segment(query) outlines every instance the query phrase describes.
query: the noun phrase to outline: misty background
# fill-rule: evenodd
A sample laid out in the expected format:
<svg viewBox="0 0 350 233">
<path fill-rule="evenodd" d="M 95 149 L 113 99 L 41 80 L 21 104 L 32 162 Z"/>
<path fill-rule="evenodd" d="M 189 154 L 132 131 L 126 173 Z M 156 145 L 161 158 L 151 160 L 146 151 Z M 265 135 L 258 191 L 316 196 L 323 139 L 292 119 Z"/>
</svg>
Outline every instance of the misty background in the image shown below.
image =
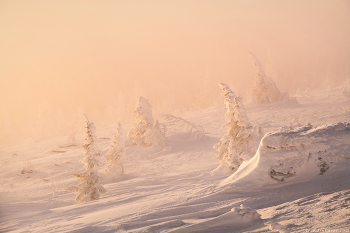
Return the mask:
<svg viewBox="0 0 350 233">
<path fill-rule="evenodd" d="M 218 82 L 228 83 L 232 90 L 247 100 L 250 96 L 256 71 L 248 52 L 253 52 L 263 64 L 267 74 L 276 82 L 278 88 L 291 94 L 308 89 L 335 87 L 350 77 L 350 2 L 346 0 L 297 0 L 293 1 L 279 0 L 155 1 L 147 1 L 37 0 L 1 0 L 0 6 L 0 143 L 32 137 L 37 139 L 67 134 L 84 128 L 83 112 L 100 128 L 119 121 L 129 122 L 139 95 L 149 99 L 157 114 L 179 114 L 185 111 L 201 109 L 216 104 L 222 104 Z"/>
</svg>

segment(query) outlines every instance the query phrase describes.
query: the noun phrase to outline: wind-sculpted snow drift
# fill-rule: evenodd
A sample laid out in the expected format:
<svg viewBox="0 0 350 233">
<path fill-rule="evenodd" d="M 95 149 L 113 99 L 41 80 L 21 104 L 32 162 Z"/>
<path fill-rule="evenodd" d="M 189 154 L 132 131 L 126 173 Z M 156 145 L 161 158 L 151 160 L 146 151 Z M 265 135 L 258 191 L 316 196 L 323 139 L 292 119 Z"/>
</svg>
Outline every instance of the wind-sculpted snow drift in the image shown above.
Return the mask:
<svg viewBox="0 0 350 233">
<path fill-rule="evenodd" d="M 241 204 L 240 207 L 235 207 L 231 209 L 232 210 L 221 215 L 200 223 L 194 224 L 186 228 L 180 229 L 171 232 L 177 233 L 194 232 L 202 233 L 207 232 L 233 232 L 237 231 L 241 232 L 245 229 L 258 224 L 261 222 L 261 215 L 257 211 L 250 208 L 246 207 Z"/>
<path fill-rule="evenodd" d="M 349 159 L 350 143 L 350 123 L 342 123 L 338 123 L 316 127 L 310 125 L 290 130 L 282 131 L 268 134 L 263 137 L 261 141 L 257 152 L 251 160 L 243 163 L 237 171 L 225 180 L 221 182 L 220 186 L 226 185 L 232 183 L 241 183 L 246 186 L 254 184 L 262 186 L 264 184 L 278 181 L 282 182 L 293 178 L 292 177 L 300 175 L 299 178 L 310 178 L 316 175 L 323 175 L 327 170 L 332 168 L 332 163 L 346 158 Z"/>
</svg>

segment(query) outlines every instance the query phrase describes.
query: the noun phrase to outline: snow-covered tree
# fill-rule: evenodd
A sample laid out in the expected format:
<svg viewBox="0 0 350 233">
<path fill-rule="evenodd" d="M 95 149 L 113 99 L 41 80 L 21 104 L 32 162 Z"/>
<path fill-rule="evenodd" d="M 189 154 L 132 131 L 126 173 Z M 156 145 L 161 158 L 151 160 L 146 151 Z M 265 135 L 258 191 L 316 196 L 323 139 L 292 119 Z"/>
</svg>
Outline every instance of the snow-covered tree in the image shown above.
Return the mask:
<svg viewBox="0 0 350 233">
<path fill-rule="evenodd" d="M 83 146 L 84 152 L 82 161 L 85 165 L 85 171 L 78 174 L 74 174 L 74 176 L 78 177 L 78 181 L 80 184 L 75 187 L 74 192 L 78 194 L 75 199 L 78 201 L 88 201 L 98 199 L 101 193 L 105 193 L 106 191 L 104 187 L 99 183 L 100 179 L 98 172 L 99 161 L 100 153 L 98 148 L 96 144 L 96 129 L 93 122 L 86 121 L 86 137 L 85 142 Z"/>
<path fill-rule="evenodd" d="M 133 128 L 128 132 L 128 137 L 132 142 L 133 144 L 143 146 L 152 146 L 161 145 L 165 144 L 165 139 L 164 135 L 165 133 L 164 127 L 162 128 L 158 121 L 154 122 L 152 105 L 150 104 L 148 100 L 140 96 L 135 110 L 133 114 L 135 121 Z"/>
<path fill-rule="evenodd" d="M 286 93 L 281 93 L 272 79 L 267 76 L 262 65 L 255 55 L 253 53 L 249 52 L 250 57 L 252 58 L 257 71 L 257 75 L 255 81 L 255 85 L 253 90 L 252 95 L 253 100 L 257 102 L 259 104 L 271 103 L 272 102 L 281 101 L 286 97 L 287 97 Z"/>
<path fill-rule="evenodd" d="M 123 131 L 122 127 L 120 123 L 119 122 L 116 131 L 116 133 L 109 148 L 109 150 L 105 156 L 106 161 L 108 164 L 106 171 L 109 173 L 111 173 L 116 176 L 120 176 L 124 173 L 123 169 L 122 158 L 125 154 L 125 147 L 123 139 Z"/>
<path fill-rule="evenodd" d="M 133 112 L 135 102 L 137 102 L 139 97 L 141 96 L 145 96 L 147 95 L 146 90 L 144 86 L 139 80 L 135 80 L 132 88 L 131 91 L 128 92 L 126 97 L 127 103 L 126 109 L 127 113 L 129 113 Z"/>
<path fill-rule="evenodd" d="M 227 129 L 227 133 L 221 138 L 220 142 L 214 145 L 215 153 L 221 163 L 223 163 L 230 167 L 232 170 L 236 169 L 240 166 L 242 162 L 248 160 L 252 157 L 253 151 L 252 147 L 253 135 L 253 128 L 250 123 L 245 113 L 245 110 L 240 98 L 233 93 L 229 87 L 225 84 L 219 83 L 220 88 L 222 89 L 225 100 L 225 104 L 227 109 L 226 115 L 225 115 L 227 123 L 222 127 Z"/>
</svg>

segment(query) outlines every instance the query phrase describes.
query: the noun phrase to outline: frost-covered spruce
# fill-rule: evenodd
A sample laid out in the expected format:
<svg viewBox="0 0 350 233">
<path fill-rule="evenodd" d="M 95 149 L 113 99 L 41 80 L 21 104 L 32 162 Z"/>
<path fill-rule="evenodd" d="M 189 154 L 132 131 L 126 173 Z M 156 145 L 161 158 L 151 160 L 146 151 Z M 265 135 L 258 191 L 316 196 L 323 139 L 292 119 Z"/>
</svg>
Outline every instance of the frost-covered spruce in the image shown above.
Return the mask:
<svg viewBox="0 0 350 233">
<path fill-rule="evenodd" d="M 133 128 L 128 132 L 128 137 L 134 145 L 145 146 L 152 146 L 161 145 L 165 144 L 165 139 L 164 134 L 166 133 L 161 131 L 161 126 L 157 120 L 154 124 L 152 104 L 146 99 L 140 96 L 135 110 L 133 114 L 135 121 Z"/>
<path fill-rule="evenodd" d="M 100 154 L 98 148 L 96 144 L 96 136 L 95 132 L 96 130 L 93 122 L 86 121 L 86 134 L 87 134 L 84 145 L 83 144 L 84 153 L 82 161 L 85 165 L 85 171 L 78 174 L 74 174 L 74 176 L 78 177 L 78 181 L 80 184 L 75 187 L 74 191 L 78 194 L 75 199 L 82 202 L 87 201 L 98 199 L 101 193 L 105 193 L 106 191 L 104 187 L 99 183 L 100 178 L 98 173 L 99 159 Z"/>
<path fill-rule="evenodd" d="M 252 156 L 253 127 L 251 126 L 247 117 L 245 113 L 245 110 L 240 98 L 236 96 L 226 84 L 219 83 L 219 87 L 223 90 L 223 94 L 225 98 L 225 103 L 227 110 L 225 117 L 227 122 L 223 127 L 227 129 L 227 133 L 221 138 L 220 142 L 215 145 L 214 146 L 216 156 L 220 159 L 220 163 L 223 163 L 230 167 L 232 170 L 236 169 L 240 166 L 243 161 L 249 160 Z"/>
<path fill-rule="evenodd" d="M 105 159 L 108 165 L 106 171 L 106 172 L 111 173 L 116 176 L 120 176 L 124 173 L 123 169 L 122 158 L 125 154 L 125 146 L 123 140 L 123 131 L 122 127 L 120 123 L 119 122 L 116 131 L 116 133 L 109 148 L 109 150 L 105 156 Z"/>
<path fill-rule="evenodd" d="M 267 76 L 262 65 L 255 55 L 253 53 L 249 52 L 249 54 L 253 60 L 255 66 L 257 70 L 257 75 L 255 80 L 254 87 L 252 94 L 252 98 L 256 103 L 261 104 L 269 103 L 278 101 L 282 101 L 285 97 L 287 97 L 286 93 L 281 93 L 272 79 Z"/>
</svg>

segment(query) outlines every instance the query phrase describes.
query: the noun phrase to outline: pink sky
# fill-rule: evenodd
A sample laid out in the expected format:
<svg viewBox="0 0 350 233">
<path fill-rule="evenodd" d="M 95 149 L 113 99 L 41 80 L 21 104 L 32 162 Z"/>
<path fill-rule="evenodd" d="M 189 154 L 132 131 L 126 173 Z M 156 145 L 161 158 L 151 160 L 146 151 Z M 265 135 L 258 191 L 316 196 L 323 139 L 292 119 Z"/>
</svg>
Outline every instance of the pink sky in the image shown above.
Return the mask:
<svg viewBox="0 0 350 233">
<path fill-rule="evenodd" d="M 324 84 L 327 77 L 337 86 L 350 74 L 350 2 L 345 0 L 286 1 L 282 0 L 200 1 L 109 1 L 15 0 L 2 0 L 0 7 L 0 113 L 9 115 L 14 129 L 27 128 L 36 119 L 40 106 L 47 102 L 55 109 L 61 109 L 67 113 L 78 106 L 83 106 L 87 111 L 98 110 L 102 111 L 109 105 L 114 105 L 120 92 L 127 100 L 134 99 L 135 83 L 139 83 L 143 94 L 154 104 L 174 97 L 177 107 L 185 105 L 195 98 L 199 83 L 208 75 L 213 85 L 213 92 L 220 92 L 215 83 L 224 82 L 232 85 L 233 90 L 244 96 L 248 97 L 255 74 L 255 70 L 247 51 L 253 51 L 264 65 L 268 73 L 277 83 L 283 91 L 295 92 L 297 88 Z"/>
</svg>

